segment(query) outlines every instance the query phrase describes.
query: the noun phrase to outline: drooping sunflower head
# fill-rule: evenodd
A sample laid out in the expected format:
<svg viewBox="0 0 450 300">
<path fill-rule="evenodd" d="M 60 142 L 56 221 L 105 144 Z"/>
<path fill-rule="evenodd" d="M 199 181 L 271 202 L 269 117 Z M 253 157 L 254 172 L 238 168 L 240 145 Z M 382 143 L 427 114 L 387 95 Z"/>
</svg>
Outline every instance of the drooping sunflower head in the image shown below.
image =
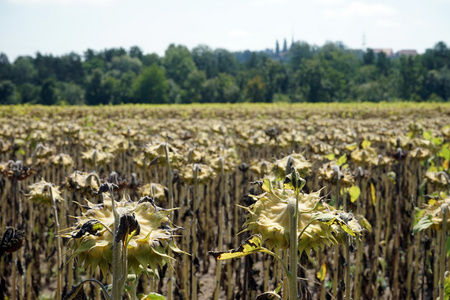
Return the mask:
<svg viewBox="0 0 450 300">
<path fill-rule="evenodd" d="M 448 196 L 444 193 L 442 191 L 437 198 L 433 198 L 429 200 L 427 204 L 425 204 L 423 209 L 418 209 L 415 214 L 416 220 L 416 224 L 413 229 L 414 233 L 430 228 L 436 230 L 441 230 L 443 225 L 444 215 L 443 210 L 446 209 L 447 211 L 447 218 L 446 222 L 450 224 L 450 211 L 447 210 L 450 205 L 450 196 Z"/>
<path fill-rule="evenodd" d="M 58 187 L 56 187 L 42 179 L 42 180 L 29 186 L 30 191 L 27 195 L 28 199 L 34 202 L 42 204 L 51 205 L 53 204 L 53 197 L 57 201 L 61 201 L 61 193 Z"/>
<path fill-rule="evenodd" d="M 276 177 L 280 179 L 284 179 L 286 175 L 286 172 L 290 173 L 292 168 L 295 168 L 299 172 L 300 176 L 305 177 L 310 172 L 311 164 L 302 154 L 294 153 L 290 155 L 276 161 L 273 166 L 272 170 Z"/>
<path fill-rule="evenodd" d="M 319 191 L 308 194 L 302 193 L 299 194 L 297 231 L 298 237 L 298 248 L 300 252 L 304 251 L 308 252 L 312 249 L 316 250 L 320 247 L 338 243 L 340 235 L 344 233 L 355 235 L 361 233 L 363 229 L 356 220 L 342 220 L 340 214 L 344 212 L 335 210 L 331 207 L 322 201 Z M 278 249 L 286 249 L 289 247 L 290 235 L 290 220 L 292 211 L 288 207 L 293 205 L 295 208 L 296 198 L 294 190 L 288 189 L 281 189 L 272 187 L 270 181 L 266 179 L 262 185 L 262 189 L 266 192 L 258 196 L 252 196 L 256 202 L 246 209 L 249 211 L 247 220 L 244 225 L 246 227 L 245 231 L 250 231 L 254 234 L 261 234 L 262 238 L 269 248 Z"/>
<path fill-rule="evenodd" d="M 137 202 L 128 202 L 124 200 L 115 203 L 116 210 L 120 217 L 119 238 L 127 247 L 127 255 L 128 265 L 137 275 L 142 267 L 145 271 L 148 267 L 154 270 L 170 262 L 171 258 L 167 254 L 169 248 L 176 252 L 181 252 L 177 247 L 173 239 L 173 232 L 178 229 L 173 225 L 169 219 L 170 210 L 166 210 L 156 206 L 150 197 L 144 197 Z M 82 216 L 77 218 L 77 225 L 69 230 L 72 230 L 64 236 L 72 238 L 73 242 L 73 257 L 78 256 L 81 262 L 83 262 L 87 270 L 90 266 L 92 273 L 98 265 L 105 276 L 112 262 L 112 248 L 114 240 L 114 217 L 112 207 L 112 200 L 105 195 L 104 203 L 95 205 L 87 201 L 87 206 L 82 206 L 83 212 Z"/>
<path fill-rule="evenodd" d="M 203 164 L 188 164 L 182 168 L 180 173 L 180 177 L 182 181 L 192 186 L 197 179 L 198 184 L 199 183 L 205 183 L 209 181 L 215 177 L 216 175 L 213 168 L 207 165 Z"/>
</svg>

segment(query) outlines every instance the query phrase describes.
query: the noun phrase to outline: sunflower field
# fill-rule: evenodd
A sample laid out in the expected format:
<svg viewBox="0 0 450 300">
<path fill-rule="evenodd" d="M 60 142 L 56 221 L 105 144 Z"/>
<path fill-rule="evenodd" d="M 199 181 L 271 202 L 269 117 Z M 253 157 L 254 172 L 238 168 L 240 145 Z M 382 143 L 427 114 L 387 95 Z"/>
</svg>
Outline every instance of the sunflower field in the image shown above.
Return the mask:
<svg viewBox="0 0 450 300">
<path fill-rule="evenodd" d="M 72 107 L 0 106 L 0 299 L 260 299 L 450 299 L 450 240 L 447 235 L 450 218 L 450 105 L 438 103 L 361 104 L 338 104 L 252 105 L 248 104 Z"/>
</svg>

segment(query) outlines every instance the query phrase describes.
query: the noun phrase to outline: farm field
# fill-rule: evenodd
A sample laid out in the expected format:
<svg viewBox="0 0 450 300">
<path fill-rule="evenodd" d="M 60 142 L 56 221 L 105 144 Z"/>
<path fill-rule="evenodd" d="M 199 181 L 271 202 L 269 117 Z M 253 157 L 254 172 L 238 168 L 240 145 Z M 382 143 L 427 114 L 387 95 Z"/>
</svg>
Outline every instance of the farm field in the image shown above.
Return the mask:
<svg viewBox="0 0 450 300">
<path fill-rule="evenodd" d="M 231 105 L 56 107 L 32 106 L 0 106 L 0 277 L 0 299 L 114 299 L 118 293 L 129 299 L 291 299 L 296 292 L 300 299 L 429 299 L 450 297 L 450 241 L 447 237 L 450 197 L 450 105 L 438 103 L 359 104 Z"/>
</svg>

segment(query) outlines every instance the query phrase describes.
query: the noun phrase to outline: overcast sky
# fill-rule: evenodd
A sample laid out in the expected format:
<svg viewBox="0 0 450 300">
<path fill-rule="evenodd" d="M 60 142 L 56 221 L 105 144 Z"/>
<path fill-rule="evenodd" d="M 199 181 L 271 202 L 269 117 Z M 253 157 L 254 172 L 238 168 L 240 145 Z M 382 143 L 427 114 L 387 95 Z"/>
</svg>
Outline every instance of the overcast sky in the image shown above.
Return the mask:
<svg viewBox="0 0 450 300">
<path fill-rule="evenodd" d="M 362 48 L 365 34 L 365 47 L 378 48 L 391 48 L 395 51 L 414 48 L 422 54 L 426 48 L 431 48 L 439 41 L 444 41 L 450 48 L 450 0 L 296 0 L 136 0 L 0 0 L 0 52 L 6 53 L 11 62 L 19 55 L 35 55 L 38 51 L 44 54 L 62 55 L 72 51 L 82 54 L 87 49 L 101 50 L 113 47 L 123 47 L 128 50 L 131 46 L 138 45 L 146 53 L 163 54 L 170 43 L 186 45 L 189 49 L 203 43 L 213 48 L 224 48 L 231 51 L 246 50 L 261 50 L 274 47 L 277 39 L 281 47 L 285 37 L 290 45 L 292 38 L 320 46 L 327 41 L 340 41 L 350 48 Z"/>
</svg>

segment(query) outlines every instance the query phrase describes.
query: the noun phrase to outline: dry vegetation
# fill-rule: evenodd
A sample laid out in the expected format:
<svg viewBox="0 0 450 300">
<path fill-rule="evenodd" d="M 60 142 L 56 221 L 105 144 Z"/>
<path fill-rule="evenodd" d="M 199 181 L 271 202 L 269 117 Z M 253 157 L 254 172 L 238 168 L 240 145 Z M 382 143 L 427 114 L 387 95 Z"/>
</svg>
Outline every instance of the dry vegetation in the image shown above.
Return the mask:
<svg viewBox="0 0 450 300">
<path fill-rule="evenodd" d="M 283 192 L 283 182 L 293 166 L 306 181 L 301 195 L 316 195 L 323 211 L 346 210 L 332 226 L 350 226 L 355 219 L 364 229 L 353 237 L 343 238 L 335 227 L 328 235 L 333 237 L 322 242 L 323 236 L 306 231 L 299 241 L 300 250 L 298 275 L 302 297 L 317 299 L 343 299 L 346 290 L 355 299 L 435 299 L 444 293 L 443 279 L 450 268 L 446 230 L 449 186 L 450 136 L 450 106 L 445 104 L 347 105 L 258 105 L 75 107 L 0 107 L 0 216 L 2 237 L 0 247 L 0 299 L 56 299 L 84 279 L 93 278 L 106 285 L 111 282 L 112 240 L 101 239 L 114 221 L 111 198 L 115 199 L 117 208 L 128 207 L 128 226 L 120 241 L 128 252 L 129 277 L 125 278 L 126 296 L 154 292 L 171 299 L 254 299 L 261 293 L 274 290 L 284 278 L 280 296 L 287 298 L 286 280 L 281 261 L 290 258 L 282 244 L 289 244 L 289 239 L 272 239 L 271 232 L 280 232 L 282 225 L 261 229 L 262 217 L 251 212 L 267 190 L 262 180 Z M 216 262 L 211 252 L 237 249 L 252 233 L 262 234 L 264 245 L 282 260 L 260 252 L 237 259 Z M 86 284 L 83 289 L 89 299 L 103 299 L 97 286 Z M 152 213 L 161 213 L 158 225 L 145 223 Z M 141 239 L 133 240 L 141 233 L 154 239 L 144 245 Z M 88 244 L 92 252 L 80 252 L 80 246 Z M 137 279 L 130 274 L 144 272 Z M 160 299 L 155 293 L 146 299 Z"/>
</svg>

